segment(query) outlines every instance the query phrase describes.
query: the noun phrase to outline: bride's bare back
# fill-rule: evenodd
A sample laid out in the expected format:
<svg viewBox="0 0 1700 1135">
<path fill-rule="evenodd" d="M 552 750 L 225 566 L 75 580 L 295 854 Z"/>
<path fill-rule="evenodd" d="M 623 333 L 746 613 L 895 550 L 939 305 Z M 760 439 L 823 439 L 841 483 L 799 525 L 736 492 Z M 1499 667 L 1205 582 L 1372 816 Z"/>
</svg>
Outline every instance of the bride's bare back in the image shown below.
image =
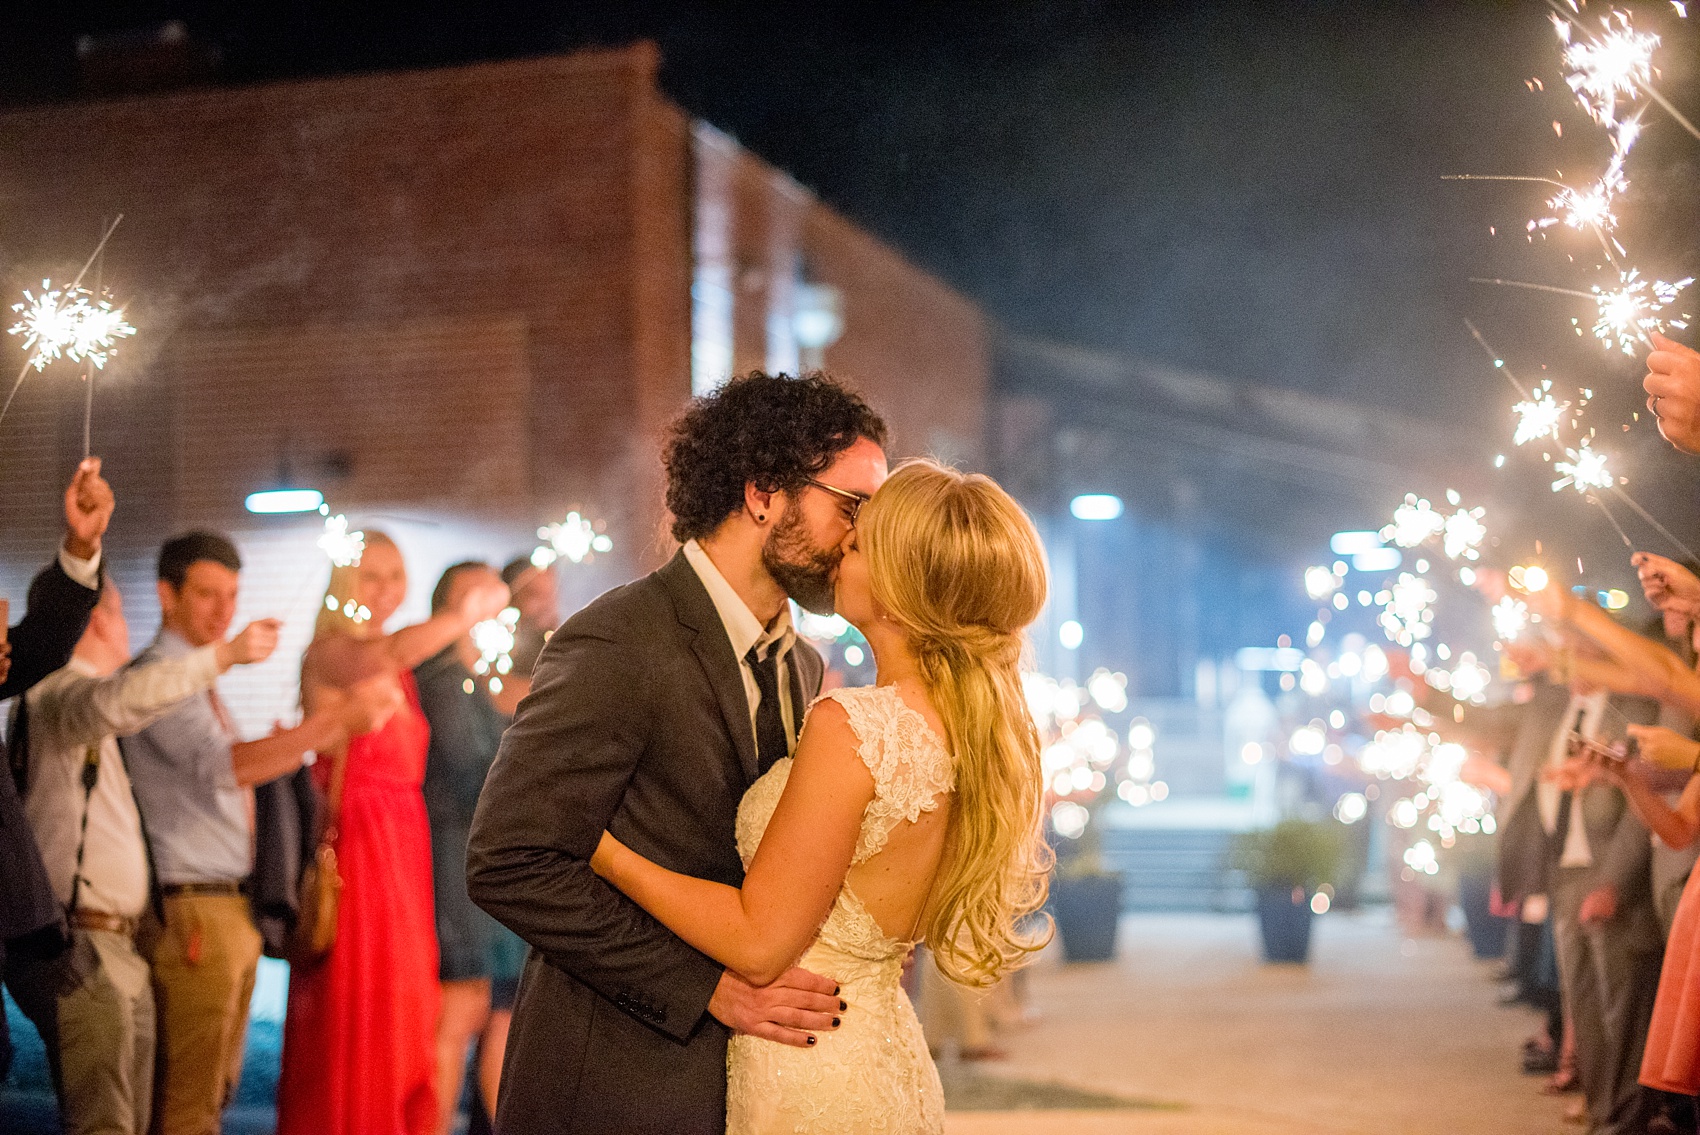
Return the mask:
<svg viewBox="0 0 1700 1135">
<path fill-rule="evenodd" d="M 955 794 L 947 791 L 935 795 L 934 806 L 921 812 L 914 820 L 903 819 L 890 830 L 883 848 L 866 861 L 852 866 L 845 883 L 854 892 L 887 937 L 901 941 L 917 940 L 931 911 L 934 881 L 940 871 Z M 901 682 L 893 688 L 903 707 L 924 722 L 939 752 L 948 753 L 942 721 L 922 690 Z"/>
</svg>

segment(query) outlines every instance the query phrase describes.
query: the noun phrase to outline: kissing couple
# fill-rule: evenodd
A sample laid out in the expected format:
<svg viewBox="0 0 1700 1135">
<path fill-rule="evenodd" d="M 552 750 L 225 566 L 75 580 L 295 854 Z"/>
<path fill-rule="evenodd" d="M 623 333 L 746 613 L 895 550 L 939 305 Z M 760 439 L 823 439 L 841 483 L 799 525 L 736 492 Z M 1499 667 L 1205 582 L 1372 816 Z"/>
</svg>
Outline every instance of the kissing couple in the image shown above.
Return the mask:
<svg viewBox="0 0 1700 1135">
<path fill-rule="evenodd" d="M 673 535 L 684 546 L 662 569 L 596 599 L 553 634 L 486 781 L 470 834 L 467 870 L 471 898 L 530 944 L 508 1041 L 495 1127 L 504 1134 L 941 1133 L 944 1098 L 901 974 L 913 946 L 924 942 L 947 978 L 984 987 L 1020 965 L 1049 938 L 1026 927 L 1044 898 L 1049 858 L 1041 836 L 1041 749 L 1018 672 L 1025 629 L 1039 614 L 1048 586 L 1044 551 L 1030 518 L 993 480 L 914 460 L 887 475 L 884 423 L 858 396 L 819 373 L 796 378 L 750 373 L 693 402 L 672 427 L 664 458 Z M 820 692 L 824 662 L 795 632 L 788 600 L 819 614 L 839 613 L 865 635 L 877 665 L 877 685 Z"/>
</svg>

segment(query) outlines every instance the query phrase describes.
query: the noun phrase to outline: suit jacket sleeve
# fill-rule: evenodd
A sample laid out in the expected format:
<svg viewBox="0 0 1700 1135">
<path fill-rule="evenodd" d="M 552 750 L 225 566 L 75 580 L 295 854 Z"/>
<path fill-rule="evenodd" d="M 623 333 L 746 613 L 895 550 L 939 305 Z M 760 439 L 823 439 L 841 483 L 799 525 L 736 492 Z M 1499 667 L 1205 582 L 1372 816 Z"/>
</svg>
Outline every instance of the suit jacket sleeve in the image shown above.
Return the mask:
<svg viewBox="0 0 1700 1135">
<path fill-rule="evenodd" d="M 689 946 L 592 871 L 588 861 L 619 805 L 645 748 L 653 716 L 633 647 L 567 626 L 556 632 L 539 661 L 532 689 L 505 736 L 479 799 L 468 844 L 467 885 L 472 900 L 540 952 L 546 959 L 642 1021 L 683 1042 L 689 1039 L 701 1020 L 724 968 Z"/>
<path fill-rule="evenodd" d="M 1625 807 L 1609 838 L 1595 856 L 1597 882 L 1612 884 L 1620 896 L 1628 896 L 1638 887 L 1646 887 L 1649 875 L 1651 856 L 1651 837 L 1649 831 L 1635 814 Z"/>
<path fill-rule="evenodd" d="M 10 629 L 9 638 L 12 648 L 10 671 L 4 683 L 0 683 L 0 701 L 23 693 L 47 676 L 65 665 L 87 625 L 90 616 L 99 599 L 99 590 L 86 587 L 70 578 L 56 561 L 48 568 L 36 598 L 20 621 Z"/>
</svg>

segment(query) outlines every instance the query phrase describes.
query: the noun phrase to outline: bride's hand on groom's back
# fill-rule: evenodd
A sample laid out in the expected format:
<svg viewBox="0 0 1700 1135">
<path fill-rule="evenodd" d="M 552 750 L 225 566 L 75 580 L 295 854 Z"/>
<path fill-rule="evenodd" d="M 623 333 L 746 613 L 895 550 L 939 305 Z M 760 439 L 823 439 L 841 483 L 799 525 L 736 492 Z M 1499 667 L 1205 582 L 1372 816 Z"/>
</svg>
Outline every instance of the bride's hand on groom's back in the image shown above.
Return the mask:
<svg viewBox="0 0 1700 1135">
<path fill-rule="evenodd" d="M 707 1007 L 711 1015 L 734 1031 L 797 1047 L 809 1047 L 817 1043 L 813 1033 L 837 1028 L 845 1008 L 836 981 L 795 967 L 767 986 L 754 986 L 729 971 L 724 973 Z"/>
</svg>

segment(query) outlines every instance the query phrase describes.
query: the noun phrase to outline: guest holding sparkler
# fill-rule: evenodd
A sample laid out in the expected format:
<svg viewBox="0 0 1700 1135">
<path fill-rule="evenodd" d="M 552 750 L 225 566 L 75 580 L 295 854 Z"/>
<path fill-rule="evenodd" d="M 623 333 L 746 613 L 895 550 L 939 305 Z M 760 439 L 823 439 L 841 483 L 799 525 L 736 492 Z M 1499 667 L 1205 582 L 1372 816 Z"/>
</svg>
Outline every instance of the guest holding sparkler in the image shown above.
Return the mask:
<svg viewBox="0 0 1700 1135">
<path fill-rule="evenodd" d="M 22 694 L 66 663 L 86 627 L 100 595 L 101 542 L 115 506 L 112 491 L 100 474 L 100 458 L 84 458 L 63 497 L 67 531 L 54 562 L 37 574 L 29 587 L 27 613 L 0 644 L 0 701 Z M 6 974 L 6 941 L 44 932 L 52 933 L 62 915 L 27 823 L 13 776 L 0 776 L 0 979 Z M 12 1049 L 4 1015 L 0 1013 L 0 1080 L 10 1069 Z M 20 751 L 21 731 L 14 729 L 8 736 L 9 756 Z M 5 612 L 0 609 L 0 628 L 4 628 Z"/>
<path fill-rule="evenodd" d="M 1578 786 L 1599 778 L 1620 789 L 1632 809 L 1656 836 L 1656 843 L 1674 853 L 1690 847 L 1700 832 L 1700 778 L 1692 775 L 1700 765 L 1700 745 L 1685 733 L 1663 725 L 1627 727 L 1643 760 L 1624 760 L 1592 749 L 1568 771 Z M 1692 1024 L 1700 1006 L 1700 968 L 1693 964 L 1700 945 L 1700 896 L 1691 872 L 1669 926 L 1666 949 L 1639 1070 L 1639 1082 L 1646 1087 L 1679 1096 L 1700 1095 L 1700 1032 Z M 1593 678 L 1608 687 L 1657 696 L 1666 710 L 1692 715 L 1700 706 L 1700 678 L 1694 674 L 1692 649 L 1685 656 L 1619 626 L 1596 608 L 1554 588 L 1554 594 L 1531 596 L 1531 605 L 1540 608 L 1544 618 L 1576 629 L 1606 650 L 1608 658 L 1588 664 Z M 1694 632 L 1679 598 L 1687 570 L 1656 557 L 1636 556 L 1649 597 Z M 1669 786 L 1661 779 L 1660 769 L 1680 770 L 1687 782 L 1674 807 L 1663 794 Z M 1689 1115 L 1680 1129 L 1693 1129 Z"/>
<path fill-rule="evenodd" d="M 486 1115 L 493 1115 L 514 991 L 525 948 L 521 940 L 472 903 L 467 893 L 465 863 L 468 836 L 477 801 L 511 715 L 498 708 L 489 677 L 475 672 L 482 653 L 471 635 L 463 635 L 414 670 L 421 707 L 431 729 L 423 790 L 431 827 L 437 938 L 439 947 L 442 1004 L 437 1029 L 439 1133 L 453 1131 L 470 1047 L 476 1042 L 477 1086 Z M 460 608 L 470 588 L 501 582 L 494 569 L 480 562 L 464 562 L 446 569 L 432 595 L 432 614 Z"/>
<path fill-rule="evenodd" d="M 149 901 L 150 876 L 140 817 L 114 734 L 138 731 L 186 699 L 203 692 L 230 666 L 263 661 L 276 646 L 277 624 L 272 620 L 255 621 L 231 641 L 208 644 L 180 658 L 158 658 L 146 665 L 128 666 L 130 646 L 120 593 L 110 578 L 70 662 L 30 691 L 14 710 L 13 729 L 27 757 L 26 813 L 70 931 L 68 941 L 56 937 L 17 951 L 8 982 L 20 1006 L 36 1025 L 46 1047 L 66 1135 L 145 1135 L 151 1122 L 155 1039 L 155 1007 L 148 964 L 135 948 L 136 929 Z"/>
<path fill-rule="evenodd" d="M 529 690 L 536 661 L 548 639 L 561 622 L 557 575 L 553 566 L 538 569 L 528 557 L 510 561 L 502 570 L 502 578 L 512 589 L 511 603 L 519 612 L 519 619 L 515 627 L 515 646 L 510 656 L 514 665 L 510 675 L 504 679 L 504 688 L 496 696 L 497 702 L 509 715 Z"/>
<path fill-rule="evenodd" d="M 369 689 L 320 699 L 298 726 L 252 741 L 242 741 L 214 686 L 120 743 L 137 799 L 162 896 L 163 926 L 142 945 L 151 965 L 156 1017 L 154 1130 L 172 1135 L 217 1135 L 221 1114 L 239 1082 L 247 1016 L 261 945 L 245 891 L 253 860 L 252 787 L 299 769 L 314 751 L 330 748 L 352 733 L 363 731 L 383 712 L 382 691 Z M 241 558 L 229 538 L 199 530 L 166 541 L 157 560 L 162 628 L 135 664 L 190 656 L 199 648 L 225 640 L 236 609 Z"/>
<path fill-rule="evenodd" d="M 383 629 L 405 600 L 408 578 L 399 548 L 382 532 L 366 531 L 364 550 L 356 563 L 335 567 L 314 636 L 302 663 L 302 698 L 309 712 L 324 698 L 374 682 L 387 685 L 399 706 L 378 728 L 353 738 L 313 766 L 315 779 L 327 793 L 342 886 L 335 941 L 325 957 L 292 973 L 278 1099 L 279 1135 L 429 1135 L 437 1129 L 436 1036 L 439 997 L 430 829 L 423 792 L 429 733 L 411 670 L 466 635 L 476 623 L 493 617 L 508 603 L 508 589 L 495 578 L 476 578 L 454 603 L 422 622 L 387 634 Z"/>
</svg>

